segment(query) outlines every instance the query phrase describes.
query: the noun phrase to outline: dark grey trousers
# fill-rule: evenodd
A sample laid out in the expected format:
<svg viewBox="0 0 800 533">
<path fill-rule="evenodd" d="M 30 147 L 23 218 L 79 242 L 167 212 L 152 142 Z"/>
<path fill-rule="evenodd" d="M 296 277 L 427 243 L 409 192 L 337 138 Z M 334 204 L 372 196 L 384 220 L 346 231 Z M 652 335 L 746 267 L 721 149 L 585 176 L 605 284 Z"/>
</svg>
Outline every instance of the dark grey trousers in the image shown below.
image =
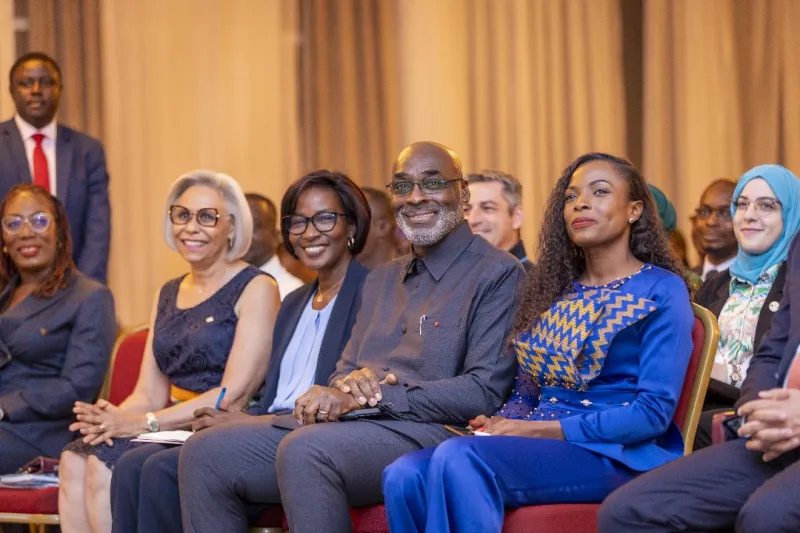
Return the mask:
<svg viewBox="0 0 800 533">
<path fill-rule="evenodd" d="M 609 496 L 602 505 L 599 516 L 599 533 L 646 533 L 731 531 L 735 527 L 736 533 L 797 533 L 800 528 L 800 452 L 790 452 L 769 463 L 763 462 L 760 453 L 747 450 L 743 438 L 703 449 L 642 475 L 626 484 Z"/>
<path fill-rule="evenodd" d="M 381 486 L 383 469 L 402 455 L 422 447 L 412 439 L 367 421 L 321 424 L 301 428 L 290 432 L 259 421 L 232 424 L 205 430 L 189 439 L 184 445 L 180 455 L 179 470 L 180 496 L 184 531 L 188 533 L 209 533 L 247 531 L 247 503 L 282 503 L 292 533 L 346 533 L 352 530 L 349 507 L 377 503 L 383 500 Z"/>
</svg>

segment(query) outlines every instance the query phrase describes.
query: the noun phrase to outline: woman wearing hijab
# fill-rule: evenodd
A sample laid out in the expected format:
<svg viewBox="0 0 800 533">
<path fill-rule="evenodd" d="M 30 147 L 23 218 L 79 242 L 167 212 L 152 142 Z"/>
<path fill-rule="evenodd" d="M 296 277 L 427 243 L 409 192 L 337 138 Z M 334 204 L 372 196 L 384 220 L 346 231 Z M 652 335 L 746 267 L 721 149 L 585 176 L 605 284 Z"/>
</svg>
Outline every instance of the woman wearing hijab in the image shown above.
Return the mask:
<svg viewBox="0 0 800 533">
<path fill-rule="evenodd" d="M 701 419 L 695 442 L 695 449 L 710 445 L 711 422 L 714 414 L 732 408 L 739 397 L 739 390 L 746 376 L 751 357 L 757 349 L 781 300 L 786 273 L 785 262 L 792 239 L 800 227 L 800 180 L 789 170 L 779 165 L 760 165 L 746 172 L 739 181 L 733 195 L 732 209 L 734 230 L 739 247 L 737 255 L 729 270 L 717 273 L 708 279 L 696 298 L 697 303 L 709 309 L 718 317 L 720 337 L 705 406 L 706 410 Z"/>
</svg>

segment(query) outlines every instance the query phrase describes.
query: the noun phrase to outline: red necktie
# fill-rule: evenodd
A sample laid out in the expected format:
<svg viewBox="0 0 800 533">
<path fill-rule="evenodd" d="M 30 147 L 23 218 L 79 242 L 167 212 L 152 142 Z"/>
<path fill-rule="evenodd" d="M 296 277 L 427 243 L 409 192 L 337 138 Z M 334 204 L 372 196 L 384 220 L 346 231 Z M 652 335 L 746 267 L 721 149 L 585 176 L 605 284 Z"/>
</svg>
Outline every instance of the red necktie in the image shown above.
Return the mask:
<svg viewBox="0 0 800 533">
<path fill-rule="evenodd" d="M 41 187 L 48 191 L 50 190 L 50 185 L 48 163 L 47 158 L 42 147 L 42 143 L 46 135 L 39 133 L 35 133 L 32 137 L 36 144 L 33 153 L 33 184 Z"/>
</svg>

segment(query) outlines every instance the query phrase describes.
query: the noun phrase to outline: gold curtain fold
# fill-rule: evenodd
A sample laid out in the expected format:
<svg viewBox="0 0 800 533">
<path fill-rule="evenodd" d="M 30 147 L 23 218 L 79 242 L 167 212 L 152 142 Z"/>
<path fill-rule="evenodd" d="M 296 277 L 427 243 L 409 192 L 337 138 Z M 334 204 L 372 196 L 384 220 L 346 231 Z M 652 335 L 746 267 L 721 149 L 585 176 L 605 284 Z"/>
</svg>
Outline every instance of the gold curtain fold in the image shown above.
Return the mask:
<svg viewBox="0 0 800 533">
<path fill-rule="evenodd" d="M 54 57 L 61 66 L 64 88 L 57 120 L 101 139 L 103 122 L 100 22 L 100 0 L 37 0 L 28 2 L 30 51 L 42 51 Z"/>
<path fill-rule="evenodd" d="M 796 148 L 800 139 L 800 105 L 796 97 L 800 88 L 800 39 L 795 28 L 800 19 L 800 3 L 793 0 L 705 0 L 679 1 L 645 0 L 644 125 L 644 172 L 650 180 L 663 188 L 678 209 L 680 226 L 688 236 L 690 215 L 696 206 L 702 191 L 713 179 L 724 176 L 736 179 L 748 168 L 763 163 L 779 163 L 800 172 L 800 157 Z"/>
<path fill-rule="evenodd" d="M 393 22 L 394 3 L 376 0 L 300 0 L 300 32 L 302 39 L 300 50 L 300 120 L 302 165 L 306 172 L 320 167 L 344 171 L 360 184 L 378 186 L 385 183 L 392 159 L 402 146 L 400 139 L 400 117 L 397 112 L 399 95 L 396 88 L 398 82 L 396 28 Z"/>
<path fill-rule="evenodd" d="M 4 80 L 8 80 L 7 75 L 16 58 L 15 28 L 14 19 L 14 4 L 13 0 L 0 0 L 0 75 L 2 75 Z M 0 116 L 4 120 L 15 113 L 15 109 L 7 89 L 0 92 Z M 5 87 L 8 81 L 1 84 Z"/>
<path fill-rule="evenodd" d="M 130 324 L 147 320 L 155 292 L 165 281 L 187 270 L 184 262 L 164 244 L 161 227 L 168 187 L 179 175 L 197 168 L 209 168 L 232 175 L 246 191 L 257 191 L 279 201 L 289 183 L 299 175 L 299 154 L 297 110 L 297 3 L 291 0 L 239 0 L 230 2 L 179 0 L 138 0 L 134 2 L 104 2 L 102 13 L 103 76 L 106 146 L 111 179 L 113 230 L 110 280 L 121 322 Z"/>
<path fill-rule="evenodd" d="M 512 172 L 522 183 L 526 217 L 522 234 L 531 247 L 536 241 L 543 205 L 563 169 L 577 156 L 588 151 L 605 151 L 626 156 L 626 142 L 620 6 L 618 0 L 408 0 L 397 3 L 400 50 L 401 103 L 404 141 L 433 140 L 447 144 L 460 153 L 468 170 L 490 167 Z"/>
</svg>

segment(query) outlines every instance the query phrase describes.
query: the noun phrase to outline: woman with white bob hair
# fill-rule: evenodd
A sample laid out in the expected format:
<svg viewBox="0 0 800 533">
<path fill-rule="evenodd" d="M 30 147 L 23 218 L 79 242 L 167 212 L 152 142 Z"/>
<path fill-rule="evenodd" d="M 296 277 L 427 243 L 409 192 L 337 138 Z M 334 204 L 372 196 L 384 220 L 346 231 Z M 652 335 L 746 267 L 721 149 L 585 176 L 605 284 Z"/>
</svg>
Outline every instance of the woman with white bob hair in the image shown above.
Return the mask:
<svg viewBox="0 0 800 533">
<path fill-rule="evenodd" d="M 269 359 L 274 324 L 280 303 L 277 285 L 272 278 L 241 260 L 250 246 L 253 230 L 252 217 L 242 190 L 232 177 L 211 171 L 199 170 L 181 176 L 173 183 L 167 199 L 164 220 L 164 236 L 168 245 L 182 256 L 190 268 L 188 273 L 165 284 L 155 296 L 147 342 L 138 380 L 133 394 L 117 407 L 101 399 L 95 405 L 77 402 L 74 409 L 78 419 L 70 428 L 80 433 L 80 438 L 67 446 L 61 456 L 59 506 L 62 530 L 66 533 L 107 533 L 111 532 L 110 485 L 113 466 L 126 451 L 141 445 L 131 440 L 142 433 L 190 428 L 194 410 L 203 407 L 214 407 L 224 390 L 221 408 L 230 411 L 242 411 L 263 381 Z M 163 449 L 161 445 L 151 445 L 154 454 Z"/>
</svg>

